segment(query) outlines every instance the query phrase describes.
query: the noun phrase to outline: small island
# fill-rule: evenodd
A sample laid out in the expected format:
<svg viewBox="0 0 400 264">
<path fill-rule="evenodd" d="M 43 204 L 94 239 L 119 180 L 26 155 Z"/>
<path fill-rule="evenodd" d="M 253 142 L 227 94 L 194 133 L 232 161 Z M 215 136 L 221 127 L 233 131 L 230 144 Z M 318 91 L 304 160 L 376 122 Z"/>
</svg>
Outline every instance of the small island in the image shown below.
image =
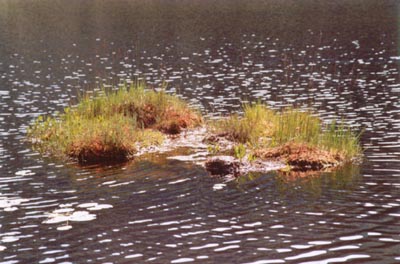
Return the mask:
<svg viewBox="0 0 400 264">
<path fill-rule="evenodd" d="M 298 109 L 289 108 L 278 111 L 269 109 L 266 105 L 259 103 L 243 105 L 243 115 L 235 114 L 215 120 L 206 120 L 199 111 L 193 109 L 184 101 L 178 97 L 164 92 L 146 88 L 144 83 L 138 82 L 129 85 L 125 84 L 117 89 L 103 89 L 90 95 L 84 94 L 77 105 L 65 108 L 63 112 L 51 117 L 38 117 L 28 130 L 28 138 L 40 152 L 63 158 L 73 159 L 81 164 L 94 163 L 124 162 L 144 153 L 162 151 L 178 148 L 183 141 L 189 146 L 203 146 L 210 153 L 203 164 L 211 175 L 232 176 L 237 177 L 251 171 L 263 171 L 278 170 L 282 172 L 301 171 L 321 171 L 359 160 L 362 152 L 359 142 L 359 137 L 348 127 L 342 123 L 333 122 L 325 125 L 316 114 Z"/>
</svg>

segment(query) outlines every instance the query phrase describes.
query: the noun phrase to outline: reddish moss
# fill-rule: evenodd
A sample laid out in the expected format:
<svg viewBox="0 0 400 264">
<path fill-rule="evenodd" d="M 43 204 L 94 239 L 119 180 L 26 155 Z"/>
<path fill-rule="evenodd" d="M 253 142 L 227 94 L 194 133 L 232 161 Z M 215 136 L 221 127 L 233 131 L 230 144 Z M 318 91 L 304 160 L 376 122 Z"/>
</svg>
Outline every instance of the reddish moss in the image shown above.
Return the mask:
<svg viewBox="0 0 400 264">
<path fill-rule="evenodd" d="M 162 116 L 162 119 L 157 126 L 157 129 L 165 133 L 170 134 L 179 134 L 182 129 L 191 128 L 199 125 L 203 121 L 200 115 L 188 109 L 175 109 L 172 107 L 168 107 Z"/>
<path fill-rule="evenodd" d="M 150 104 L 147 104 L 140 108 L 137 108 L 136 110 L 138 123 L 142 125 L 145 128 L 149 128 L 155 124 L 157 122 L 158 114 L 155 106 Z"/>
<path fill-rule="evenodd" d="M 258 150 L 255 154 L 259 157 L 265 159 L 279 160 L 286 163 L 291 166 L 292 170 L 304 171 L 311 170 L 320 170 L 329 167 L 335 166 L 344 160 L 344 159 L 341 155 L 335 154 L 328 151 L 319 149 L 315 147 L 302 143 L 296 143 L 290 142 L 281 146 L 265 149 Z"/>
<path fill-rule="evenodd" d="M 167 134 L 179 134 L 183 129 L 190 128 L 194 127 L 202 123 L 202 119 L 200 115 L 193 111 L 188 108 L 180 108 L 178 109 L 171 106 L 161 110 L 152 104 L 146 104 L 142 106 L 136 106 L 132 104 L 120 106 L 116 111 L 122 113 L 126 116 L 136 116 L 137 123 L 143 128 L 151 128 L 156 129 Z"/>
<path fill-rule="evenodd" d="M 124 146 L 119 146 L 107 144 L 98 139 L 94 139 L 90 142 L 76 142 L 70 146 L 68 152 L 68 156 L 77 158 L 80 163 L 86 163 L 113 162 L 120 162 L 127 161 L 132 151 L 128 148 Z"/>
</svg>

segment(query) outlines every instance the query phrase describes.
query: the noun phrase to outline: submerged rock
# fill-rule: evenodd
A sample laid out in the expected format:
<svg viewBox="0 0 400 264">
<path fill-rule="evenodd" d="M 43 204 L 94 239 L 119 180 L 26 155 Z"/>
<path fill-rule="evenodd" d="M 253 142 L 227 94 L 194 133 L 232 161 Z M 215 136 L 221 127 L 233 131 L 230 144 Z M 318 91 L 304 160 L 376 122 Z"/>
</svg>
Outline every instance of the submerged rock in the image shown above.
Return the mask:
<svg viewBox="0 0 400 264">
<path fill-rule="evenodd" d="M 237 177 L 246 174 L 250 172 L 267 172 L 284 168 L 286 166 L 283 163 L 274 161 L 266 161 L 258 160 L 251 162 L 246 160 L 242 160 L 242 161 L 231 156 L 216 156 L 208 158 L 204 165 L 207 171 L 213 176 L 230 176 Z"/>
<path fill-rule="evenodd" d="M 238 160 L 230 156 L 216 156 L 208 159 L 205 163 L 205 167 L 206 169 L 211 175 L 216 176 L 224 176 L 231 175 L 237 177 L 240 173 L 240 168 L 243 164 Z"/>
</svg>

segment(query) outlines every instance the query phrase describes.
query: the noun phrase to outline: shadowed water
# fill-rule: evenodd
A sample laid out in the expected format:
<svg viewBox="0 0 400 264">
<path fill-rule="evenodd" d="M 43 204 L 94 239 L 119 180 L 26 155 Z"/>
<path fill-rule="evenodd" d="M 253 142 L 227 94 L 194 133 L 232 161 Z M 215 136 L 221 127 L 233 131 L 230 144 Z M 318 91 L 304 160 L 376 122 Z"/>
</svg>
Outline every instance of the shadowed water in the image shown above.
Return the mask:
<svg viewBox="0 0 400 264">
<path fill-rule="evenodd" d="M 398 5 L 395 1 L 216 1 L 0 1 L 0 263 L 185 263 L 394 263 L 400 261 L 400 162 L 400 137 Z M 366 158 L 361 166 L 348 166 L 338 171 L 305 178 L 286 177 L 274 173 L 254 174 L 228 182 L 218 178 L 210 178 L 202 168 L 189 162 L 167 159 L 167 155 L 154 155 L 118 166 L 84 167 L 43 156 L 33 150 L 24 139 L 28 125 L 40 114 L 51 114 L 77 102 L 78 94 L 101 84 L 117 84 L 120 79 L 128 81 L 141 77 L 155 89 L 168 82 L 168 92 L 175 92 L 212 117 L 238 111 L 243 102 L 261 100 L 275 109 L 290 105 L 315 109 L 326 123 L 335 118 L 342 119 L 357 131 L 364 130 L 362 138 Z"/>
</svg>

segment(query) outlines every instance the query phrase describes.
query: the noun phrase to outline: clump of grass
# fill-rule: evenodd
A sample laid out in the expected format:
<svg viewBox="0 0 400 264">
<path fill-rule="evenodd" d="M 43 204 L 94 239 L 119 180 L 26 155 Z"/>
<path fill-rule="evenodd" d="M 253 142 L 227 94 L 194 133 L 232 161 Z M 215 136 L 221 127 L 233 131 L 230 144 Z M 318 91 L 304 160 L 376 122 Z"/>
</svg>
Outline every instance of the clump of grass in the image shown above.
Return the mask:
<svg viewBox="0 0 400 264">
<path fill-rule="evenodd" d="M 290 141 L 292 141 L 304 143 L 308 143 L 314 145 L 318 144 L 319 137 L 321 134 L 321 129 L 322 127 L 321 120 L 310 112 L 304 112 L 297 109 L 289 108 L 279 113 L 276 114 L 273 133 L 273 144 L 280 145 Z"/>
<path fill-rule="evenodd" d="M 218 134 L 225 134 L 231 139 L 238 142 L 243 143 L 250 143 L 255 144 L 261 139 L 271 136 L 272 130 L 272 126 L 276 117 L 274 112 L 263 105 L 259 103 L 252 105 L 244 105 L 244 113 L 242 118 L 237 115 L 233 115 L 228 118 L 216 121 L 212 125 Z"/>
<path fill-rule="evenodd" d="M 246 148 L 243 144 L 239 144 L 233 147 L 234 154 L 234 157 L 240 160 L 241 161 L 242 161 L 246 154 Z"/>
<path fill-rule="evenodd" d="M 36 122 L 31 128 L 28 135 L 35 140 L 35 145 L 39 150 L 59 156 L 65 155 L 76 158 L 81 162 L 92 162 L 109 159 L 118 161 L 125 160 L 134 152 L 136 134 L 129 120 L 116 115 L 106 119 L 100 115 L 91 119 L 82 117 L 73 112 L 72 113 L 61 116 L 59 120 L 52 118 L 48 118 L 44 121 L 39 117 Z"/>
<path fill-rule="evenodd" d="M 81 116 L 89 118 L 93 118 L 99 115 L 104 116 L 110 116 L 118 114 L 135 119 L 138 127 L 156 129 L 166 133 L 175 134 L 180 132 L 180 129 L 192 127 L 199 125 L 202 121 L 201 115 L 188 107 L 187 103 L 175 96 L 166 94 L 163 90 L 158 92 L 153 90 L 147 91 L 143 83 L 136 83 L 129 86 L 125 85 L 114 91 L 108 91 L 104 89 L 93 96 L 87 94 L 82 97 L 75 111 Z"/>
<path fill-rule="evenodd" d="M 302 161 L 307 158 L 311 159 L 312 154 L 308 155 L 303 154 L 309 151 L 322 158 L 315 157 L 315 162 L 322 162 L 318 165 L 313 165 L 309 167 L 318 167 L 327 164 L 331 165 L 343 161 L 348 161 L 358 156 L 361 152 L 361 148 L 359 144 L 359 135 L 356 135 L 349 127 L 345 126 L 343 122 L 339 124 L 336 122 L 326 125 L 322 123 L 321 119 L 309 111 L 302 111 L 298 109 L 288 108 L 279 112 L 268 109 L 265 105 L 258 103 L 251 105 L 245 105 L 243 116 L 234 115 L 225 119 L 214 122 L 213 126 L 216 133 L 225 135 L 239 144 L 246 144 L 252 148 L 254 153 L 270 153 L 264 157 L 274 156 L 280 157 L 286 162 L 290 161 L 294 164 L 310 164 Z M 296 155 L 303 160 L 295 160 Z"/>
<path fill-rule="evenodd" d="M 186 128 L 198 126 L 202 121 L 200 114 L 189 108 L 185 102 L 176 97 L 163 92 L 147 91 L 142 83 L 137 83 L 129 86 L 125 85 L 114 91 L 103 90 L 91 96 L 87 94 L 82 96 L 77 106 L 64 108 L 64 112 L 53 117 L 39 117 L 28 131 L 28 136 L 39 150 L 55 155 L 72 157 L 82 163 L 91 162 L 114 161 L 121 161 L 129 159 L 139 148 L 162 143 L 164 137 L 163 133 L 175 134 Z"/>
<path fill-rule="evenodd" d="M 360 140 L 361 133 L 356 134 L 347 126 L 342 122 L 338 124 L 335 120 L 333 122 L 325 127 L 324 133 L 320 136 L 319 141 L 320 139 L 320 145 L 324 146 L 324 148 L 337 153 L 335 154 L 343 155 L 346 159 L 350 159 L 356 157 L 360 155 L 362 151 L 362 149 L 359 142 Z"/>
<path fill-rule="evenodd" d="M 335 120 L 329 124 L 323 124 L 320 118 L 315 115 L 311 112 L 306 112 L 296 109 L 287 109 L 278 114 L 273 135 L 273 143 L 277 146 L 289 143 L 296 143 L 303 144 L 326 151 L 335 156 L 342 161 L 348 161 L 360 155 L 362 151 L 359 141 L 360 134 L 354 133 L 349 127 L 345 125 L 343 121 L 339 123 Z"/>
</svg>

